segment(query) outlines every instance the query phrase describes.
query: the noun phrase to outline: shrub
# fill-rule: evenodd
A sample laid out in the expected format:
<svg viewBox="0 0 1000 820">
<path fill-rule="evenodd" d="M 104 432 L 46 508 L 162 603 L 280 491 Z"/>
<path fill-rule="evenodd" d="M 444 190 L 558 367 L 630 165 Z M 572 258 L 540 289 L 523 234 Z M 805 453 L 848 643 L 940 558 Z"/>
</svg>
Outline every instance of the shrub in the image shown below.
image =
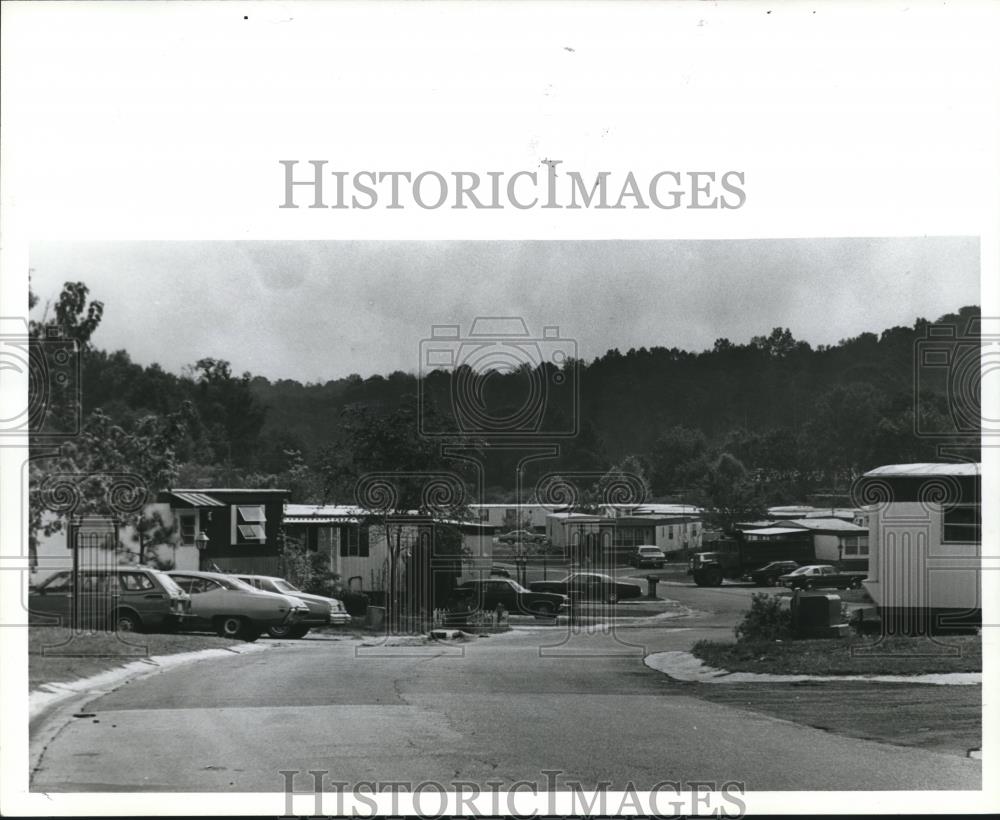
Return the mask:
<svg viewBox="0 0 1000 820">
<path fill-rule="evenodd" d="M 746 612 L 743 619 L 735 628 L 735 635 L 738 642 L 773 641 L 791 637 L 791 614 L 781 598 L 764 593 L 755 593 L 752 597 L 750 609 Z"/>
</svg>

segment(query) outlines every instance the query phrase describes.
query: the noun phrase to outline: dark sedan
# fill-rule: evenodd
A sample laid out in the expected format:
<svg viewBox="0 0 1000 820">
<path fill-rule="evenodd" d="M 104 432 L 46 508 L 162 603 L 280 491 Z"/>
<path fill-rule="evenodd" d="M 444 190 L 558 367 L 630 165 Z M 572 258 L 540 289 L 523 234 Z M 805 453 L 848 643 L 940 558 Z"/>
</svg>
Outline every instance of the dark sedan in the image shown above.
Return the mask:
<svg viewBox="0 0 1000 820">
<path fill-rule="evenodd" d="M 566 595 L 571 599 L 588 600 L 596 600 L 614 602 L 621 600 L 641 597 L 642 589 L 636 584 L 617 581 L 606 574 L 577 572 L 573 573 L 558 581 L 538 581 L 530 584 L 531 591 L 549 592 Z"/>
<path fill-rule="evenodd" d="M 548 540 L 544 534 L 531 532 L 526 530 L 514 530 L 495 537 L 498 543 L 511 545 L 518 544 L 536 544 L 541 545 L 545 544 Z"/>
<path fill-rule="evenodd" d="M 449 608 L 455 611 L 480 609 L 490 611 L 502 606 L 509 612 L 516 614 L 526 614 L 543 617 L 555 615 L 570 603 L 566 595 L 528 590 L 512 579 L 494 577 L 489 579 L 469 581 L 455 587 L 449 599 Z"/>
<path fill-rule="evenodd" d="M 779 577 L 792 572 L 799 567 L 798 563 L 793 561 L 773 561 L 749 573 L 749 578 L 757 585 L 775 586 L 778 582 Z"/>
</svg>

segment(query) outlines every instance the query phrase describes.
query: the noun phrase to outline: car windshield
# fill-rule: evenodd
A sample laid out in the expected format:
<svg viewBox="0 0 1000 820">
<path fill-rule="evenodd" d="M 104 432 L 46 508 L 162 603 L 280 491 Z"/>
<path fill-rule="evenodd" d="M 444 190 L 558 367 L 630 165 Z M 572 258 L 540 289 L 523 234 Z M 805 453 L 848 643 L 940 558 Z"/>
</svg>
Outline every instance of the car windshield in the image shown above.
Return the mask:
<svg viewBox="0 0 1000 820">
<path fill-rule="evenodd" d="M 273 585 L 278 591 L 291 593 L 300 592 L 299 589 L 290 583 L 283 579 L 273 579 L 272 581 Z"/>
<path fill-rule="evenodd" d="M 806 566 L 804 567 L 800 567 L 796 569 L 789 574 L 793 575 L 798 575 L 805 574 L 810 571 L 813 567 Z"/>
<path fill-rule="evenodd" d="M 159 582 L 165 589 L 169 593 L 172 595 L 179 595 L 183 594 L 183 591 L 170 576 L 160 572 L 154 572 L 154 575 Z"/>
<path fill-rule="evenodd" d="M 212 576 L 212 579 L 216 581 L 226 588 L 229 589 L 245 591 L 258 591 L 251 585 L 237 578 L 229 576 Z"/>
<path fill-rule="evenodd" d="M 504 581 L 512 587 L 518 592 L 527 592 L 530 591 L 526 589 L 517 582 L 512 579 L 504 579 Z"/>
<path fill-rule="evenodd" d="M 70 572 L 57 572 L 42 582 L 37 589 L 43 589 L 47 591 L 53 591 L 64 588 L 68 588 L 70 579 Z"/>
</svg>

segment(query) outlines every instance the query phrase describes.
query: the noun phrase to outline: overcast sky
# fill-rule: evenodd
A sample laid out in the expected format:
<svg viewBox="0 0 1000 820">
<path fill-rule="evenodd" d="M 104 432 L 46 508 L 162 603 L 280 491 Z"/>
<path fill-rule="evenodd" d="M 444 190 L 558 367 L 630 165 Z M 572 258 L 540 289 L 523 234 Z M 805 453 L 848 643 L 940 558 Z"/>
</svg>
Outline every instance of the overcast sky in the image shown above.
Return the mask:
<svg viewBox="0 0 1000 820">
<path fill-rule="evenodd" d="M 663 346 L 702 351 L 721 336 L 739 344 L 780 324 L 813 345 L 834 343 L 843 338 L 939 315 L 980 301 L 978 240 L 967 238 L 718 241 L 539 241 L 151 242 L 35 243 L 31 250 L 33 288 L 43 301 L 56 298 L 64 280 L 82 280 L 105 305 L 104 319 L 93 343 L 108 350 L 125 348 L 139 364 L 157 363 L 175 373 L 205 355 L 230 360 L 235 372 L 321 382 L 354 373 L 363 375 L 418 370 L 419 344 L 435 324 L 460 324 L 464 332 L 476 316 L 522 316 L 534 332 L 556 324 L 588 360 L 612 348 Z"/>
</svg>

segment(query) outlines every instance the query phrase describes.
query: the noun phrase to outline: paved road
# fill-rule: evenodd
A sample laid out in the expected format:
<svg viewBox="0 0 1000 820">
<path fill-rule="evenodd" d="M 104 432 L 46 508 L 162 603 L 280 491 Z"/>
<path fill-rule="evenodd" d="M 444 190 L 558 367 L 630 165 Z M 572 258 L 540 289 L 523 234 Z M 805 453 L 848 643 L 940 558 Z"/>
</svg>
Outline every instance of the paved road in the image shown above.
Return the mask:
<svg viewBox="0 0 1000 820">
<path fill-rule="evenodd" d="M 980 788 L 980 763 L 963 758 L 842 737 L 690 696 L 691 689 L 643 666 L 643 652 L 687 648 L 696 637 L 718 634 L 718 613 L 707 619 L 689 619 L 607 633 L 568 635 L 562 628 L 524 628 L 457 647 L 362 646 L 356 642 L 315 639 L 259 653 L 188 666 L 135 682 L 94 700 L 87 709 L 97 717 L 71 720 L 48 746 L 32 779 L 33 791 L 142 790 L 187 791 L 281 791 L 284 782 L 279 770 L 324 770 L 340 781 L 434 780 L 439 783 L 530 780 L 545 785 L 543 770 L 562 770 L 558 784 L 579 781 L 585 789 L 607 780 L 620 789 L 630 780 L 641 790 L 664 780 L 744 781 L 750 790 Z M 736 593 L 724 589 L 711 591 L 724 610 Z"/>
</svg>

